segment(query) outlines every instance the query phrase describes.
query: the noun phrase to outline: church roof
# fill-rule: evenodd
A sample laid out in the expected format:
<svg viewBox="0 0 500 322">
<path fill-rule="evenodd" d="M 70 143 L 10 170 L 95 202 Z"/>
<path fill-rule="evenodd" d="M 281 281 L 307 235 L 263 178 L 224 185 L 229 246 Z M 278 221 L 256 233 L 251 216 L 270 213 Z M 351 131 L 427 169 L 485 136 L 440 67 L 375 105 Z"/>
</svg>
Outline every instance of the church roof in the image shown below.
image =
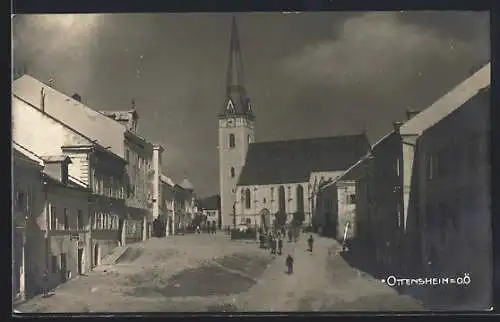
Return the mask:
<svg viewBox="0 0 500 322">
<path fill-rule="evenodd" d="M 281 141 L 252 143 L 247 151 L 246 162 L 239 177 L 238 185 L 257 185 L 305 182 L 309 180 L 310 173 L 314 171 L 344 171 L 355 163 L 369 151 L 370 147 L 369 141 L 365 134 L 339 136 Z"/>
</svg>

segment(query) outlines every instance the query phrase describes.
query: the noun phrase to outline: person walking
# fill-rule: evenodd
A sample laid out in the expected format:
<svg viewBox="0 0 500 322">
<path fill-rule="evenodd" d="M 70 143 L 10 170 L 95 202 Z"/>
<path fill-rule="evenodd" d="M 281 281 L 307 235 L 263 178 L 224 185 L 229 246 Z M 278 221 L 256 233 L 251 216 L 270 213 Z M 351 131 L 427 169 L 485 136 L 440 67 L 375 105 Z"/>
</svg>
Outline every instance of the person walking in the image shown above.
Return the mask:
<svg viewBox="0 0 500 322">
<path fill-rule="evenodd" d="M 294 261 L 293 257 L 289 254 L 286 259 L 285 262 L 287 267 L 287 271 L 288 275 L 291 275 L 293 272 L 293 267 Z"/>
<path fill-rule="evenodd" d="M 293 233 L 292 235 L 292 230 L 290 227 L 288 230 L 288 242 L 291 243 L 292 241 Z"/>
<path fill-rule="evenodd" d="M 271 236 L 271 253 L 275 255 L 276 253 L 276 240 L 275 236 Z"/>
<path fill-rule="evenodd" d="M 313 252 L 313 248 L 314 240 L 312 235 L 310 235 L 307 241 L 308 243 L 308 248 L 309 252 Z"/>
<path fill-rule="evenodd" d="M 278 255 L 282 255 L 283 244 L 283 240 L 281 236 L 279 236 L 278 241 Z"/>
<path fill-rule="evenodd" d="M 49 275 L 47 270 L 44 270 L 43 276 L 42 279 L 42 295 L 43 297 L 47 297 L 49 292 L 48 293 L 49 287 Z"/>
</svg>

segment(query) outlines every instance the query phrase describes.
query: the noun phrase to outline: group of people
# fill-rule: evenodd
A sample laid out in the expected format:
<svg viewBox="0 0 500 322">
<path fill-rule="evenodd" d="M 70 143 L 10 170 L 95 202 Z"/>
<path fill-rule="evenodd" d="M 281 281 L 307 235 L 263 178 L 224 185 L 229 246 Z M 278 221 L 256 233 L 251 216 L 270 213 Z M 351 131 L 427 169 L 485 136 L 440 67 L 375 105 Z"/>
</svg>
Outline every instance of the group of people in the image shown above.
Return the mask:
<svg viewBox="0 0 500 322">
<path fill-rule="evenodd" d="M 265 249 L 269 249 L 271 254 L 279 255 L 283 255 L 283 241 L 287 236 L 289 243 L 298 241 L 298 234 L 294 234 L 294 230 L 291 228 L 282 227 L 281 229 L 277 230 L 267 231 L 267 232 L 262 229 L 259 230 L 259 237 L 260 247 Z M 293 274 L 293 267 L 294 259 L 290 254 L 286 257 L 285 262 L 287 269 L 288 274 Z M 311 234 L 307 240 L 308 248 L 307 250 L 312 253 L 313 251 L 314 239 Z"/>
<path fill-rule="evenodd" d="M 203 228 L 198 225 L 197 225 L 195 229 L 195 233 L 201 234 L 202 232 L 203 231 L 209 234 L 213 234 L 215 235 L 217 230 L 217 226 L 215 221 L 207 221 L 203 227 Z"/>
</svg>

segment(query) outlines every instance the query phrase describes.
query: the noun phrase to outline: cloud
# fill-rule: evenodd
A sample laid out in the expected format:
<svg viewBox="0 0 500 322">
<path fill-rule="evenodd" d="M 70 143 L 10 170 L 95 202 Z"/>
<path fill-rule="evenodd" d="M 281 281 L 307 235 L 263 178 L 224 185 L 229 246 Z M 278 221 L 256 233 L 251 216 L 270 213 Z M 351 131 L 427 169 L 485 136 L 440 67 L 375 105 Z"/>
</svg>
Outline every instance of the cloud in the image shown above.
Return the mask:
<svg viewBox="0 0 500 322">
<path fill-rule="evenodd" d="M 454 38 L 440 36 L 432 30 L 418 25 L 402 22 L 396 13 L 373 12 L 349 18 L 345 21 L 339 34 L 334 38 L 305 47 L 298 54 L 287 57 L 282 66 L 285 73 L 302 82 L 312 82 L 326 84 L 345 85 L 374 82 L 379 85 L 384 82 L 404 80 L 411 73 L 418 73 L 418 66 L 430 59 L 450 63 L 457 54 L 470 51 L 474 48 L 469 43 Z"/>
</svg>

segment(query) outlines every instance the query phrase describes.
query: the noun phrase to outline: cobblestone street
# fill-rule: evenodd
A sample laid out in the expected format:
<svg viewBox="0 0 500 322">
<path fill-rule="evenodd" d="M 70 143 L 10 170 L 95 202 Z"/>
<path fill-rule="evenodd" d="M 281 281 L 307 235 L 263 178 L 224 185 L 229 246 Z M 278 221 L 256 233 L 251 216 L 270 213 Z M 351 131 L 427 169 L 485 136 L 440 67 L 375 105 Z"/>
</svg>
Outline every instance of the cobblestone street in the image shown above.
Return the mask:
<svg viewBox="0 0 500 322">
<path fill-rule="evenodd" d="M 115 265 L 103 266 L 85 276 L 81 276 L 57 288 L 49 298 L 36 297 L 15 308 L 23 312 L 119 312 L 240 311 L 300 311 L 387 310 L 421 310 L 422 306 L 413 298 L 398 294 L 395 290 L 349 266 L 338 253 L 339 245 L 330 239 L 316 237 L 315 248 L 312 254 L 306 251 L 306 243 L 304 237 L 296 243 L 285 243 L 283 256 L 274 256 L 259 248 L 256 243 L 229 240 L 222 234 L 211 236 L 202 234 L 170 237 L 150 240 L 130 247 Z M 285 274 L 285 256 L 291 253 L 295 259 L 294 275 Z"/>
</svg>

